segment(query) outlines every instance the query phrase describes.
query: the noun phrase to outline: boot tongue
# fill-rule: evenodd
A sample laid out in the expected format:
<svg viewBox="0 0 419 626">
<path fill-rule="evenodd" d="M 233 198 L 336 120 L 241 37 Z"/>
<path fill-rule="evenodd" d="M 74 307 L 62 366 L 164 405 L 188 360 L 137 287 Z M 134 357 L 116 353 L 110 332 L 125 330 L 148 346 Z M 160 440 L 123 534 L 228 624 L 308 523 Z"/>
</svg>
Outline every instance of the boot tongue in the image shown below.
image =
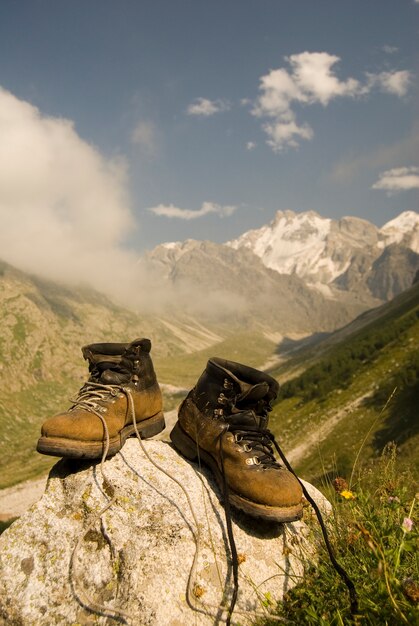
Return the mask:
<svg viewBox="0 0 419 626">
<path fill-rule="evenodd" d="M 251 402 L 256 402 L 260 400 L 265 397 L 269 390 L 269 385 L 265 382 L 260 383 L 253 385 L 244 382 L 236 379 L 240 386 L 240 393 L 237 398 L 236 402 L 241 402 L 245 400 Z"/>
<path fill-rule="evenodd" d="M 98 382 L 104 384 L 108 384 L 119 385 L 129 383 L 131 380 L 131 372 L 124 372 L 119 369 L 113 369 L 107 368 L 100 372 Z"/>
<path fill-rule="evenodd" d="M 129 343 L 100 343 L 87 345 L 82 348 L 82 353 L 85 359 L 89 361 L 90 380 L 97 383 L 118 385 L 127 384 L 138 378 L 134 371 L 134 364 L 139 362 L 136 359 L 140 358 L 140 353 L 149 353 L 151 348 L 151 343 L 149 339 L 145 338 L 139 338 Z"/>
<path fill-rule="evenodd" d="M 237 414 L 233 414 L 225 418 L 227 422 L 230 422 L 237 426 L 243 427 L 243 429 L 249 428 L 253 430 L 266 428 L 267 424 L 267 417 L 258 415 L 253 411 L 249 410 L 247 411 L 243 411 Z"/>
<path fill-rule="evenodd" d="M 90 381 L 102 384 L 113 384 L 115 385 L 128 383 L 131 379 L 131 371 L 122 366 L 122 354 L 116 355 L 102 354 L 93 352 L 84 347 L 83 352 L 84 357 L 89 361 Z M 125 361 L 124 365 L 128 364 Z"/>
</svg>

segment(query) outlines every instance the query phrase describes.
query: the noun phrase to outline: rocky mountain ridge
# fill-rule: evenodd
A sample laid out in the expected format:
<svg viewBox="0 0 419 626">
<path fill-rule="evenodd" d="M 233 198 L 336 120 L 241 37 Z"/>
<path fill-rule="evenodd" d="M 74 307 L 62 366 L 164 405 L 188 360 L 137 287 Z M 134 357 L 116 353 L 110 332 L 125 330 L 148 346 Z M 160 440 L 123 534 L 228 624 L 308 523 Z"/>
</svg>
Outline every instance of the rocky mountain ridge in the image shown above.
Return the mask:
<svg viewBox="0 0 419 626">
<path fill-rule="evenodd" d="M 327 301 L 322 293 L 309 288 L 300 276 L 282 274 L 268 267 L 252 251 L 245 248 L 235 249 L 227 245 L 206 241 L 187 240 L 179 243 L 159 245 L 143 257 L 140 262 L 145 273 L 157 283 L 167 285 L 168 293 L 177 293 L 171 300 L 171 311 L 179 307 L 197 314 L 204 323 L 214 320 L 222 326 L 232 320 L 243 327 L 255 326 L 283 333 L 309 334 L 321 330 L 332 330 L 348 321 L 370 305 L 379 304 L 369 297 L 365 300 L 355 297 L 350 301 L 346 299 Z"/>
<path fill-rule="evenodd" d="M 412 284 L 415 273 L 419 266 L 419 214 L 413 211 L 406 211 L 380 228 L 363 219 L 352 217 L 344 217 L 339 220 L 324 218 L 314 211 L 299 213 L 279 210 L 271 223 L 258 229 L 249 231 L 226 244 L 237 250 L 244 248 L 251 250 L 266 266 L 280 273 L 299 276 L 308 284 L 335 298 L 340 290 L 369 294 L 384 301 L 392 297 Z M 391 261 L 392 257 L 397 257 L 397 265 Z M 388 279 L 383 280 L 384 273 Z"/>
</svg>

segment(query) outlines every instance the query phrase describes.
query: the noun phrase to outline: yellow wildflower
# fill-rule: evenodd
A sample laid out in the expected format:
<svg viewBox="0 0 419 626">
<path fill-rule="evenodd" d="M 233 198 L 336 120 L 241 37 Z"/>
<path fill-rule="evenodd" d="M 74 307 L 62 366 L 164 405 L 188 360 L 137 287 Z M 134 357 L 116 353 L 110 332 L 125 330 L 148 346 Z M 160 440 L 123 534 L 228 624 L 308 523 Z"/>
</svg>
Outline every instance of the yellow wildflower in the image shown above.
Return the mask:
<svg viewBox="0 0 419 626">
<path fill-rule="evenodd" d="M 353 492 L 349 490 L 344 490 L 340 492 L 340 495 L 347 500 L 355 499 L 355 496 Z"/>
</svg>

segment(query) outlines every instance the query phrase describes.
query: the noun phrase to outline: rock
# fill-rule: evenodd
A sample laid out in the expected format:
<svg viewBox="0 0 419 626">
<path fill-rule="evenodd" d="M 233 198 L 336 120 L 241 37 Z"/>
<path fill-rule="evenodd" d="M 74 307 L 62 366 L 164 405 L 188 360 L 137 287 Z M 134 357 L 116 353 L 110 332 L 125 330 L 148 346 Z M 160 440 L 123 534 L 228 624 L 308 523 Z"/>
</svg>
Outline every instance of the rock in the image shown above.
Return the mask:
<svg viewBox="0 0 419 626">
<path fill-rule="evenodd" d="M 129 439 L 119 454 L 104 463 L 105 482 L 99 465 L 61 459 L 51 471 L 44 495 L 0 537 L 0 622 L 9 625 L 62 625 L 113 624 L 182 626 L 189 624 L 215 624 L 225 622 L 226 612 L 220 605 L 228 606 L 232 590 L 232 575 L 224 511 L 211 475 L 180 457 L 170 445 L 163 441 L 148 441 L 144 444 L 148 458 L 137 440 Z M 302 575 L 305 560 L 315 555 L 314 541 L 305 522 L 301 521 L 284 525 L 264 522 L 233 510 L 233 530 L 239 556 L 239 595 L 231 624 L 250 624 L 258 614 L 265 614 Z M 150 458 L 183 485 L 187 491 L 196 519 L 180 486 L 150 462 Z M 328 502 L 311 486 L 312 495 L 319 496 L 323 509 Z M 197 529 L 199 525 L 200 543 L 195 564 Z"/>
</svg>

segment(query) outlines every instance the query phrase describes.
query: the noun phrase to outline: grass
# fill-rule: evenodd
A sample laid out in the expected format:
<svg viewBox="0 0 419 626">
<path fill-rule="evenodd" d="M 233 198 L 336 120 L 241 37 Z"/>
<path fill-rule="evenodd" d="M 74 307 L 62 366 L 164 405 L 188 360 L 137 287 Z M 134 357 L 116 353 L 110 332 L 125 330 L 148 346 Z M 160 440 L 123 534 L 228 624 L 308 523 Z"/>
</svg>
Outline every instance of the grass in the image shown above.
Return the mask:
<svg viewBox="0 0 419 626">
<path fill-rule="evenodd" d="M 405 333 L 403 338 L 383 348 L 374 360 L 360 367 L 350 383 L 346 387 L 335 389 L 323 397 L 305 401 L 300 397 L 285 398 L 276 404 L 271 415 L 270 426 L 286 453 L 298 445 L 311 440 L 311 444 L 295 462 L 295 469 L 305 478 L 315 483 L 321 479 L 322 475 L 335 469 L 342 474 L 347 472 L 353 463 L 360 444 L 368 433 L 362 457 L 373 458 L 380 453 L 387 441 L 393 440 L 397 443 L 405 464 L 409 465 L 414 476 L 419 479 L 419 460 L 417 450 L 419 435 L 416 407 L 419 401 L 419 388 L 417 384 L 398 386 L 398 375 L 405 372 L 419 342 L 419 324 L 418 322 Z M 386 403 L 391 395 L 391 401 Z"/>
<path fill-rule="evenodd" d="M 415 493 L 414 484 L 411 474 L 400 471 L 395 444 L 388 444 L 380 458 L 355 470 L 352 484 L 349 484 L 350 476 L 326 483 L 323 487 L 333 505 L 333 516 L 329 521 L 329 532 L 338 561 L 346 570 L 356 587 L 359 605 L 357 615 L 351 616 L 347 590 L 332 565 L 320 538 L 316 522 L 308 520 L 319 540 L 320 550 L 317 563 L 307 562 L 304 580 L 287 593 L 283 602 L 279 603 L 276 610 L 278 615 L 292 625 L 340 626 L 354 623 L 360 626 L 419 624 L 419 611 L 418 502 L 419 494 Z M 279 621 L 267 620 L 258 622 L 259 626 L 272 626 Z"/>
<path fill-rule="evenodd" d="M 0 404 L 0 430 L 2 434 L 0 444 L 0 489 L 12 486 L 22 481 L 31 479 L 48 472 L 57 459 L 37 453 L 35 449 L 40 433 L 41 425 L 45 418 L 70 405 L 68 400 L 77 390 L 75 381 L 62 379 L 62 381 L 44 381 L 18 392 L 3 392 Z"/>
<path fill-rule="evenodd" d="M 253 367 L 260 368 L 266 360 L 275 353 L 276 344 L 261 333 L 249 331 L 244 333 L 239 333 L 205 349 L 188 354 L 175 355 L 170 358 L 153 357 L 156 371 L 160 382 L 180 386 L 188 389 L 195 385 L 197 379 L 203 371 L 209 358 L 215 356 L 247 364 Z"/>
</svg>

